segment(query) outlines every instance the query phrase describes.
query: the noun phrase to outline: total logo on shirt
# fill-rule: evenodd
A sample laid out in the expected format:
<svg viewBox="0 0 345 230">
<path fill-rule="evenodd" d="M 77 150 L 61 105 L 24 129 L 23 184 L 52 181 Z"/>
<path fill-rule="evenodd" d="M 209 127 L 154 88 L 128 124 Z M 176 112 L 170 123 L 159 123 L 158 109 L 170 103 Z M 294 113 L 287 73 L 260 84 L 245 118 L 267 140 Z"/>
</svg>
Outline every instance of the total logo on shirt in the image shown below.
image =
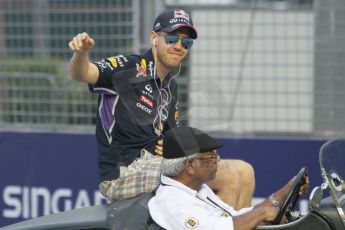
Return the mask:
<svg viewBox="0 0 345 230">
<path fill-rule="evenodd" d="M 143 103 L 151 108 L 155 107 L 154 106 L 154 102 L 146 97 L 142 95 L 139 97 L 139 101 L 142 103 Z"/>
</svg>

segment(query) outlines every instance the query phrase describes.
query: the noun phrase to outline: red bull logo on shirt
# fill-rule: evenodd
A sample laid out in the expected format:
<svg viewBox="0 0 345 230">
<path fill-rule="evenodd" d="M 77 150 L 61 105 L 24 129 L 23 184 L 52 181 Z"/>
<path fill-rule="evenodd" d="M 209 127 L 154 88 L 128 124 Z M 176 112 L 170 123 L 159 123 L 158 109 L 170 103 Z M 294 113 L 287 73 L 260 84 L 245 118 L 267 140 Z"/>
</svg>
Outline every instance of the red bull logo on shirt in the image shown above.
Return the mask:
<svg viewBox="0 0 345 230">
<path fill-rule="evenodd" d="M 146 77 L 147 75 L 147 68 L 146 61 L 145 59 L 141 59 L 140 67 L 138 63 L 137 65 L 137 72 L 136 77 Z"/>
</svg>

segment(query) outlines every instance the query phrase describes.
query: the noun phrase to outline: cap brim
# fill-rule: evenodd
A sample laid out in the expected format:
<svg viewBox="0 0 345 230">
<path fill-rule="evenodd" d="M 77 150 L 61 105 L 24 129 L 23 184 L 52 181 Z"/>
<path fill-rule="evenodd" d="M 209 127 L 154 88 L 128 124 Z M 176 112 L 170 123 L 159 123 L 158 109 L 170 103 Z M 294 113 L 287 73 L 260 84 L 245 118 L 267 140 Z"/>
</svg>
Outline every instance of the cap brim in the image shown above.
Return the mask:
<svg viewBox="0 0 345 230">
<path fill-rule="evenodd" d="M 199 144 L 200 148 L 200 152 L 205 152 L 215 150 L 220 148 L 224 146 L 224 144 L 223 142 L 216 139 L 206 134 L 202 134 L 198 136 L 197 137 Z"/>
<path fill-rule="evenodd" d="M 183 27 L 186 27 L 190 32 L 190 37 L 194 39 L 196 39 L 198 35 L 197 32 L 194 27 L 189 25 L 183 24 L 175 24 L 173 25 L 162 29 L 162 31 L 167 32 L 171 32 Z"/>
</svg>

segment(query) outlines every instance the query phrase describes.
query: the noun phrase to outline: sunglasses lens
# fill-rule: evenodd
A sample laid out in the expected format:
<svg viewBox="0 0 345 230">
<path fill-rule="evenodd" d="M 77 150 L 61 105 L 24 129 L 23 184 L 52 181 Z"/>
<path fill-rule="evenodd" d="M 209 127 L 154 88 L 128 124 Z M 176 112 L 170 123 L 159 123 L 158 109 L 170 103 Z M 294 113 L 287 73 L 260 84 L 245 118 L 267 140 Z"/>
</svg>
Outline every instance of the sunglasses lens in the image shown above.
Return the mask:
<svg viewBox="0 0 345 230">
<path fill-rule="evenodd" d="M 193 39 L 191 38 L 182 38 L 182 45 L 184 49 L 190 49 L 192 47 L 193 43 Z"/>
<path fill-rule="evenodd" d="M 175 44 L 179 41 L 180 37 L 177 35 L 166 35 L 165 38 L 166 44 L 170 45 L 174 45 Z M 191 38 L 181 38 L 182 46 L 185 49 L 190 49 L 193 44 L 193 39 Z"/>
<path fill-rule="evenodd" d="M 179 37 L 176 35 L 166 35 L 165 39 L 167 44 L 170 45 L 175 44 L 179 41 Z"/>
</svg>

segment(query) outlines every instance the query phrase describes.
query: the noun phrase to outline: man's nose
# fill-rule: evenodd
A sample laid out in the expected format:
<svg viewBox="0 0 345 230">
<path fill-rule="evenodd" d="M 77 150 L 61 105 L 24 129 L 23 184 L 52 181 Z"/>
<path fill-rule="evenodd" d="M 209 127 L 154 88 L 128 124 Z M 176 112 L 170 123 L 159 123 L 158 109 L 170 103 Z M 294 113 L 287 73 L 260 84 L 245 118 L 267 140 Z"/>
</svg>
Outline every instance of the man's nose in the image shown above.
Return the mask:
<svg viewBox="0 0 345 230">
<path fill-rule="evenodd" d="M 174 44 L 174 48 L 180 49 L 184 48 L 182 46 L 182 39 L 181 38 L 178 40 L 179 41 Z"/>
</svg>

